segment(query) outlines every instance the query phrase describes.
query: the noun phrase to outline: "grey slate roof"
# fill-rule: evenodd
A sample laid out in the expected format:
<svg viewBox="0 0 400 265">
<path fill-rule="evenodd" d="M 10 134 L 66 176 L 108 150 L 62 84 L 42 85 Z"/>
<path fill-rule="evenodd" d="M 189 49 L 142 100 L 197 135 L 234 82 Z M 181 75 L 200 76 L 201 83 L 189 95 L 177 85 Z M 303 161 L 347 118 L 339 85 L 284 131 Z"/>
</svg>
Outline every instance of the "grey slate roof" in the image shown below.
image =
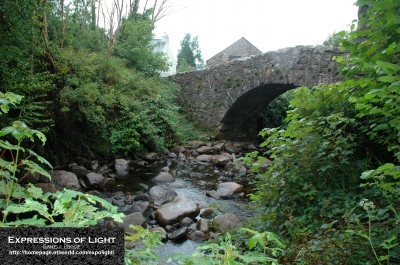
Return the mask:
<svg viewBox="0 0 400 265">
<path fill-rule="evenodd" d="M 215 65 L 218 64 L 226 62 L 232 60 L 230 59 L 238 58 L 251 57 L 249 56 L 254 55 L 262 53 L 261 51 L 246 39 L 243 36 L 242 38 L 232 44 L 226 48 L 222 51 L 212 57 L 208 60 L 207 61 L 207 66 Z"/>
</svg>

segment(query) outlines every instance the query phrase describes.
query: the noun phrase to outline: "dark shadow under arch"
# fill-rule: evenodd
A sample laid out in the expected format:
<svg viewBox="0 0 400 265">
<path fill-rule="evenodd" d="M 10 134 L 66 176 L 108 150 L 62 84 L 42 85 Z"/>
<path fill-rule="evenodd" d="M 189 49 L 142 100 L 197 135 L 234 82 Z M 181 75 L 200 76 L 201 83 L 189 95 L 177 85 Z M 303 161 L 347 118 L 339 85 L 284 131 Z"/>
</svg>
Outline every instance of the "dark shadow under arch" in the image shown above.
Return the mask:
<svg viewBox="0 0 400 265">
<path fill-rule="evenodd" d="M 271 101 L 287 91 L 297 88 L 298 86 L 291 84 L 267 84 L 253 89 L 247 92 L 237 99 L 227 112 L 221 121 L 222 126 L 217 137 L 218 139 L 243 140 L 253 140 L 257 139 L 258 130 L 257 121 L 261 114 Z"/>
</svg>

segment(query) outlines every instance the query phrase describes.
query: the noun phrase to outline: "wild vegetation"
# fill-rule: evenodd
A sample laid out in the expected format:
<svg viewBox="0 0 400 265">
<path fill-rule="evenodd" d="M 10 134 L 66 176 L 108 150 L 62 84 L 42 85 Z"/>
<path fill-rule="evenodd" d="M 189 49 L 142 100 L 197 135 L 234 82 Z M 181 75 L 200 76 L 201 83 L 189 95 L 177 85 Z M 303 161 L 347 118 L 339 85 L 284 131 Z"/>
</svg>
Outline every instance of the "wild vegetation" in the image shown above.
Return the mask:
<svg viewBox="0 0 400 265">
<path fill-rule="evenodd" d="M 45 133 L 48 139 L 49 160 L 56 165 L 61 162 L 61 156 L 54 150 L 63 150 L 68 157 L 99 153 L 105 155 L 116 153 L 136 155 L 148 150 L 158 149 L 163 150 L 167 146 L 193 136 L 190 125 L 181 117 L 175 98 L 179 88 L 174 84 L 159 77 L 159 72 L 166 69 L 167 63 L 162 53 L 153 53 L 153 47 L 149 44 L 153 37 L 154 23 L 167 13 L 168 6 L 165 0 L 158 2 L 139 13 L 138 9 L 139 1 L 131 1 L 122 7 L 117 0 L 112 7 L 105 8 L 103 1 L 82 0 L 66 1 L 18 1 L 0 1 L 0 13 L 2 20 L 0 24 L 0 86 L 2 92 L 11 92 L 23 96 L 22 103 L 11 109 L 8 116 L 1 117 L 0 122 L 1 127 L 8 126 L 12 120 L 19 120 Z"/>
<path fill-rule="evenodd" d="M 341 72 L 347 81 L 329 85 L 322 84 L 318 87 L 297 89 L 290 103 L 286 128 L 264 129 L 260 134 L 267 138 L 262 145 L 269 148 L 267 155 L 275 161 L 265 174 L 257 174 L 256 188 L 252 197 L 259 212 L 258 220 L 252 224 L 256 228 L 274 232 L 282 237 L 287 246 L 278 261 L 283 264 L 400 264 L 399 228 L 400 188 L 399 152 L 400 134 L 399 56 L 400 52 L 399 5 L 396 1 L 381 1 L 359 0 L 355 4 L 368 7 L 366 13 L 361 16 L 357 25 L 354 20 L 350 32 L 341 42 L 341 49 L 351 52 L 348 56 L 338 57 L 337 61 L 342 63 Z M 339 38 L 346 36 L 344 31 L 337 33 Z"/>
<path fill-rule="evenodd" d="M 0 193 L 0 227 L 13 227 L 24 226 L 47 227 L 83 227 L 97 224 L 98 220 L 108 217 L 121 221 L 122 214 L 117 212 L 117 207 L 112 205 L 103 199 L 92 195 L 70 190 L 66 190 L 62 192 L 58 191 L 52 194 L 48 192 L 44 193 L 41 188 L 36 187 L 31 184 L 25 187 L 20 185 L 20 181 L 28 175 L 37 173 L 51 179 L 49 172 L 42 168 L 40 163 L 52 168 L 48 161 L 31 150 L 23 147 L 23 141 L 29 141 L 34 142 L 37 138 L 43 144 L 47 141 L 44 134 L 36 130 L 31 129 L 24 123 L 20 121 L 14 121 L 11 126 L 8 126 L 0 130 L 0 145 L 2 149 L 0 157 L 0 174 L 1 178 Z M 0 92 L 0 100 L 1 110 L 0 114 L 9 112 L 10 106 L 17 104 L 22 100 L 22 97 L 9 92 L 4 94 Z M 103 211 L 96 207 L 98 205 L 102 206 Z"/>
<path fill-rule="evenodd" d="M 250 153 L 243 161 L 253 169 L 255 188 L 251 197 L 256 215 L 245 227 L 225 235 L 220 241 L 202 246 L 203 253 L 190 257 L 180 257 L 182 264 L 249 264 L 400 264 L 400 107 L 400 29 L 400 4 L 395 0 L 358 0 L 355 5 L 368 7 L 358 20 L 353 22 L 349 33 L 339 32 L 337 36 L 342 39 L 340 47 L 350 54 L 335 59 L 342 63 L 341 72 L 346 81 L 335 84 L 322 84 L 313 88 L 300 88 L 293 92 L 287 118 L 283 127 L 265 129 L 259 134 L 266 138 L 262 146 L 268 148 L 267 154 Z M 45 158 L 26 147 L 29 140 L 33 144 L 45 143 L 47 134 L 54 146 L 61 146 L 75 154 L 89 150 L 135 153 L 151 147 L 163 148 L 170 140 L 174 141 L 186 135 L 174 98 L 177 88 L 172 84 L 159 78 L 157 72 L 165 67 L 161 55 L 153 54 L 148 46 L 154 21 L 154 8 L 140 14 L 132 5 L 133 12 L 119 22 L 116 31 L 107 32 L 98 25 L 91 1 L 73 1 L 74 7 L 63 6 L 63 1 L 1 1 L 0 49 L 0 109 L 4 114 L 0 116 L 1 178 L 0 193 L 4 195 L 0 200 L 1 215 L 0 226 L 81 226 L 94 225 L 100 218 L 109 217 L 120 220 L 121 216 L 111 205 L 99 198 L 78 192 L 66 191 L 56 193 L 50 200 L 50 195 L 33 186 L 21 187 L 16 176 L 35 172 L 50 177 L 40 164 L 51 166 Z M 159 235 L 135 227 L 137 233 L 126 238 L 132 241 L 141 241 L 143 246 L 127 251 L 125 261 L 129 264 L 157 262 L 153 247 L 158 244 Z M 254 159 L 265 154 L 274 161 L 265 173 L 260 173 Z M 104 209 L 96 208 L 99 202 Z"/>
</svg>

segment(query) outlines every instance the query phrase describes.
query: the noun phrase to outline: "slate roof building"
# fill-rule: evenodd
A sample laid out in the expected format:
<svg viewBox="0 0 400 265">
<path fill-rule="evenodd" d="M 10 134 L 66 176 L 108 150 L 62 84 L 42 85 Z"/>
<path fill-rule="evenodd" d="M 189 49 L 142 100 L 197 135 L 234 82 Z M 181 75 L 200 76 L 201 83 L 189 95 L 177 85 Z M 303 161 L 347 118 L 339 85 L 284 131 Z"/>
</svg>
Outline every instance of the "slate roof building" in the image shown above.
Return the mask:
<svg viewBox="0 0 400 265">
<path fill-rule="evenodd" d="M 160 38 L 162 39 L 153 39 L 150 43 L 150 45 L 154 46 L 154 50 L 153 51 L 154 53 L 161 52 L 165 54 L 167 56 L 168 62 L 170 65 L 169 70 L 166 72 L 161 72 L 159 76 L 164 77 L 176 74 L 176 66 L 177 64 L 175 56 L 173 54 L 171 49 L 169 45 L 169 39 L 167 35 L 165 35 Z"/>
<path fill-rule="evenodd" d="M 215 55 L 206 62 L 206 66 L 211 66 L 219 64 L 230 61 L 237 58 L 243 58 L 262 53 L 260 50 L 243 37 L 237 41 L 219 53 Z"/>
</svg>

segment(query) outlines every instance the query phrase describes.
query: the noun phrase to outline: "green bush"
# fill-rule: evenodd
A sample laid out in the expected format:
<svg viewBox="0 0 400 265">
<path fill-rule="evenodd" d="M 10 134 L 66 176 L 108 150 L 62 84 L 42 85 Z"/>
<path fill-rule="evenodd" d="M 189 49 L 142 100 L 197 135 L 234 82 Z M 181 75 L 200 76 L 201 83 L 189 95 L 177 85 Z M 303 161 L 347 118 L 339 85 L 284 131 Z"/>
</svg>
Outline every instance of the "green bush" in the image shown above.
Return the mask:
<svg viewBox="0 0 400 265">
<path fill-rule="evenodd" d="M 112 57 L 108 58 L 106 54 L 81 51 L 71 51 L 65 51 L 62 62 L 68 70 L 63 76 L 64 88 L 60 93 L 60 102 L 61 114 L 58 121 L 66 126 L 60 126 L 58 132 L 66 137 L 66 141 L 81 141 L 80 145 L 91 145 L 99 138 L 108 143 L 113 153 L 138 154 L 154 149 L 164 150 L 166 145 L 185 140 L 194 135 L 191 126 L 179 113 L 179 109 L 175 102 L 176 95 L 179 89 L 176 85 L 157 76 L 152 77 L 125 67 L 123 59 Z"/>
</svg>

